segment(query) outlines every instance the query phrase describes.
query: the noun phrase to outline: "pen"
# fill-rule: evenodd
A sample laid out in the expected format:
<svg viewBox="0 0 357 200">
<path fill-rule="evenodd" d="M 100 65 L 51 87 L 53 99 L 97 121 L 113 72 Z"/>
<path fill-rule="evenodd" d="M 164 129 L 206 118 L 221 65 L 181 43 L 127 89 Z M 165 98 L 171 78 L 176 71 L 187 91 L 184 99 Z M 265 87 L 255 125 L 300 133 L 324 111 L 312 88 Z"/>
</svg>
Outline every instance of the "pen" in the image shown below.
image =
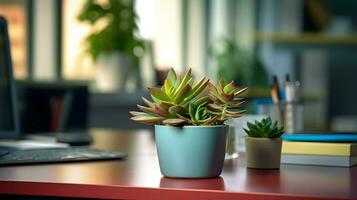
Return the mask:
<svg viewBox="0 0 357 200">
<path fill-rule="evenodd" d="M 271 95 L 273 103 L 278 105 L 280 102 L 281 98 L 279 86 L 278 79 L 276 75 L 273 76 L 273 81 L 271 91 Z"/>
<path fill-rule="evenodd" d="M 278 79 L 276 75 L 273 76 L 273 81 L 271 91 L 272 100 L 275 105 L 276 105 L 277 109 L 277 113 L 276 117 L 280 124 L 284 124 L 284 109 L 281 100 L 281 96 L 280 92 Z"/>
<path fill-rule="evenodd" d="M 291 81 L 290 78 L 290 74 L 287 73 L 285 77 L 285 83 L 287 83 Z"/>
</svg>

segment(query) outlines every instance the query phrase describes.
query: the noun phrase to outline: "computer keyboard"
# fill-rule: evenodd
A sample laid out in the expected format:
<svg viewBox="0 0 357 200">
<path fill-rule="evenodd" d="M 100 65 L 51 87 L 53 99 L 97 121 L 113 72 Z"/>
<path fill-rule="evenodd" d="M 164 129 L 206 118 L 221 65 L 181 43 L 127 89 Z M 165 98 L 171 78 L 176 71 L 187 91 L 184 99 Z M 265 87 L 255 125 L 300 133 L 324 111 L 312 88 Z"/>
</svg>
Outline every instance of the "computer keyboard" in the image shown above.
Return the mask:
<svg viewBox="0 0 357 200">
<path fill-rule="evenodd" d="M 99 150 L 85 147 L 73 147 L 69 148 L 63 148 L 41 149 L 22 150 L 10 151 L 6 152 L 1 150 L 2 154 L 0 156 L 0 165 L 26 164 L 39 163 L 51 163 L 66 162 L 83 161 L 100 160 L 104 160 L 123 159 L 127 157 L 127 154 L 122 152 L 110 151 Z"/>
<path fill-rule="evenodd" d="M 9 151 L 1 150 L 0 151 L 0 157 L 5 155 L 9 153 Z"/>
</svg>

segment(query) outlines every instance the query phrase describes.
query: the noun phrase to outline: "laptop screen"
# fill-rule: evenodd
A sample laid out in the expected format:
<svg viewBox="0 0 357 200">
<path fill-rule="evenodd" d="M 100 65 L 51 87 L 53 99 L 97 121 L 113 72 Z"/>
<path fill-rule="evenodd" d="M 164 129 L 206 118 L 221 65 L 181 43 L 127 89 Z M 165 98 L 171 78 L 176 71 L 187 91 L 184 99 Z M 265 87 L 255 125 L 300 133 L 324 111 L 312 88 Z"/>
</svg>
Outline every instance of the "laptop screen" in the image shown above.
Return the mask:
<svg viewBox="0 0 357 200">
<path fill-rule="evenodd" d="M 16 121 L 16 114 L 14 102 L 15 102 L 14 83 L 12 69 L 12 64 L 10 52 L 10 47 L 6 22 L 4 18 L 0 17 L 0 138 L 7 138 L 16 137 L 18 130 L 18 125 Z"/>
</svg>

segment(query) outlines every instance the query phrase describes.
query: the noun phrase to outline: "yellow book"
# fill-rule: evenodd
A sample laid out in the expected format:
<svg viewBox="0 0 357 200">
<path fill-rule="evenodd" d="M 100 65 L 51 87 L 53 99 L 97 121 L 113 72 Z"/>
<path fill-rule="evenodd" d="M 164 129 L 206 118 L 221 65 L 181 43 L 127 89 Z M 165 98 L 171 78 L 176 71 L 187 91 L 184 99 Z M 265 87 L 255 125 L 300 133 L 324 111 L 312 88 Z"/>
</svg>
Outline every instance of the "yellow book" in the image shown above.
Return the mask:
<svg viewBox="0 0 357 200">
<path fill-rule="evenodd" d="M 297 154 L 318 155 L 340 156 L 357 156 L 357 143 L 339 143 L 317 142 L 303 142 L 287 141 L 283 141 L 282 148 L 282 153 L 285 154 Z"/>
</svg>

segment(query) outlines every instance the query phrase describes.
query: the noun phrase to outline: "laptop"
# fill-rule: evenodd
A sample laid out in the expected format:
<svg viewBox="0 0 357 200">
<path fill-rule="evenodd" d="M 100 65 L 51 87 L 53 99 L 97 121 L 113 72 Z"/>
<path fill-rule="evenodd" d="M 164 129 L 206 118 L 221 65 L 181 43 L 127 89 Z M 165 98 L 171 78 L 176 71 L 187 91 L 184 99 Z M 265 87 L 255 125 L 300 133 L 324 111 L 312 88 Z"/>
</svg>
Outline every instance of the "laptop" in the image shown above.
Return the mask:
<svg viewBox="0 0 357 200">
<path fill-rule="evenodd" d="M 10 165 L 44 163 L 70 162 L 79 161 L 104 160 L 121 159 L 126 158 L 127 154 L 122 152 L 98 150 L 87 147 L 71 147 L 67 144 L 63 143 L 36 141 L 37 140 L 22 140 L 22 135 L 20 129 L 20 123 L 17 102 L 17 96 L 15 82 L 13 75 L 12 60 L 11 61 L 10 43 L 7 28 L 6 20 L 0 16 L 0 145 L 0 165 Z"/>
</svg>

